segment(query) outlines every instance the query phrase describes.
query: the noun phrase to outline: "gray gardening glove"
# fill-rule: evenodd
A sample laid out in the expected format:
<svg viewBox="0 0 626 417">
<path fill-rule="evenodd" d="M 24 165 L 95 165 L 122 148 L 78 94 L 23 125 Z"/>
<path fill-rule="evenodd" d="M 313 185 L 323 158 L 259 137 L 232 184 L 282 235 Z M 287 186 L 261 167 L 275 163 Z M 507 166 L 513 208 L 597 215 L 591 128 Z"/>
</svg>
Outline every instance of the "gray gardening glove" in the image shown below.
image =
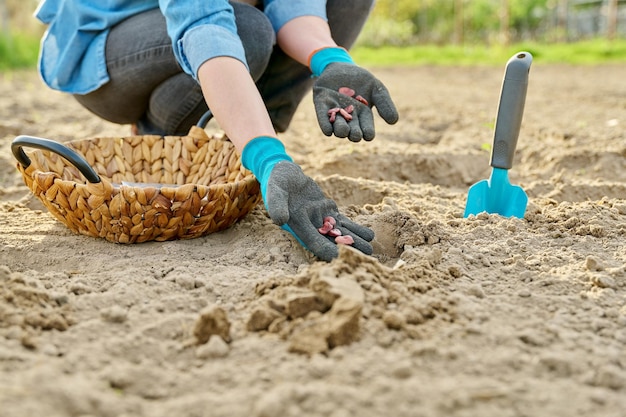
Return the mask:
<svg viewBox="0 0 626 417">
<path fill-rule="evenodd" d="M 398 121 L 399 115 L 386 87 L 368 71 L 356 65 L 348 63 L 335 62 L 328 65 L 322 72 L 313 87 L 313 100 L 319 124 L 323 133 L 327 136 L 334 135 L 341 138 L 347 137 L 350 141 L 357 142 L 363 139 L 370 142 L 375 136 L 374 120 L 371 107 L 376 106 L 379 114 L 387 123 L 394 124 Z M 354 96 L 347 95 L 341 92 L 345 86 L 354 92 Z M 336 112 L 337 108 L 348 112 L 350 116 Z M 329 112 L 333 112 L 335 108 L 334 118 Z"/>
<path fill-rule="evenodd" d="M 322 260 L 329 261 L 338 256 L 338 250 L 334 237 L 321 234 L 318 229 L 322 227 L 324 218 L 331 215 L 336 221 L 336 228 L 340 230 L 343 236 L 350 235 L 354 239 L 353 247 L 368 255 L 372 254 L 373 249 L 370 243 L 374 237 L 374 232 L 370 229 L 353 222 L 345 216 L 339 213 L 336 203 L 325 196 L 320 188 L 312 179 L 305 175 L 299 166 L 289 161 L 280 161 L 275 165 L 270 174 L 264 199 L 270 218 L 277 224 L 294 235 L 302 245 Z"/>
</svg>

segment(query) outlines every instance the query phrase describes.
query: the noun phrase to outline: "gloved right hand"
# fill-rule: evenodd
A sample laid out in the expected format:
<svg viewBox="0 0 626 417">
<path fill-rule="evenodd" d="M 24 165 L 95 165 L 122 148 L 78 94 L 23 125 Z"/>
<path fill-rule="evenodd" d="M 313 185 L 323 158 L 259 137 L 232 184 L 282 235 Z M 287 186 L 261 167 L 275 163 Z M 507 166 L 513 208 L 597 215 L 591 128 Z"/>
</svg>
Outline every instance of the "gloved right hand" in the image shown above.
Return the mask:
<svg viewBox="0 0 626 417">
<path fill-rule="evenodd" d="M 260 183 L 264 203 L 272 220 L 297 238 L 300 244 L 322 260 L 329 261 L 338 256 L 338 250 L 333 236 L 321 234 L 318 229 L 322 227 L 326 217 L 333 217 L 336 221 L 336 227 L 342 234 L 351 236 L 354 241 L 352 246 L 367 254 L 371 254 L 373 249 L 370 243 L 374 237 L 373 231 L 352 221 L 340 213 L 335 202 L 325 196 L 320 187 L 297 166 L 286 153 L 283 145 L 278 139 L 270 137 L 259 137 L 250 141 L 245 147 L 242 153 L 242 164 L 253 173 Z"/>
<path fill-rule="evenodd" d="M 374 237 L 374 232 L 369 228 L 359 225 L 340 213 L 335 202 L 325 196 L 319 186 L 309 177 L 304 174 L 300 167 L 292 162 L 282 161 L 275 165 L 270 175 L 267 186 L 266 205 L 270 217 L 277 224 L 289 231 L 300 241 L 302 245 L 323 260 L 329 261 L 338 256 L 338 249 L 333 236 L 321 234 L 319 230 L 323 225 L 325 218 L 332 217 L 336 222 L 334 229 L 339 230 L 342 236 L 350 236 L 353 240 L 352 246 L 371 256 L 373 249 L 370 243 Z"/>
</svg>

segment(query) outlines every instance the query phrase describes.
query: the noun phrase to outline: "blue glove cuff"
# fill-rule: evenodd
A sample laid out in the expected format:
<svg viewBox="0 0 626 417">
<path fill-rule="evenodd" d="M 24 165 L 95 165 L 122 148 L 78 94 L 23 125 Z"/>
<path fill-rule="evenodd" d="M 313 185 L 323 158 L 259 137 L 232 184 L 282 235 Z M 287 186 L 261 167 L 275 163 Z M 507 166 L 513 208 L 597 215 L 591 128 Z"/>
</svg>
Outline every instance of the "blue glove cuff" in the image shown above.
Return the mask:
<svg viewBox="0 0 626 417">
<path fill-rule="evenodd" d="M 253 173 L 259 182 L 263 199 L 266 209 L 269 208 L 265 199 L 266 195 L 267 186 L 271 172 L 276 164 L 282 161 L 286 161 L 293 162 L 292 158 L 286 153 L 285 148 L 281 141 L 276 138 L 267 136 L 261 136 L 253 139 L 245 146 L 242 152 L 242 165 Z M 280 227 L 292 234 L 305 249 L 306 246 L 287 224 L 284 224 Z"/>
<path fill-rule="evenodd" d="M 348 52 L 344 48 L 336 47 L 327 47 L 329 48 L 324 48 L 317 51 L 312 54 L 309 61 L 309 66 L 314 76 L 319 77 L 328 64 L 339 62 L 344 63 L 355 64 Z"/>
<path fill-rule="evenodd" d="M 281 161 L 286 161 L 293 162 L 293 159 L 286 153 L 285 148 L 281 141 L 276 138 L 267 136 L 260 136 L 251 140 L 244 148 L 242 152 L 242 163 L 244 167 L 252 172 L 260 183 L 262 196 L 265 202 L 267 186 L 268 181 L 272 170 L 277 163 Z"/>
</svg>

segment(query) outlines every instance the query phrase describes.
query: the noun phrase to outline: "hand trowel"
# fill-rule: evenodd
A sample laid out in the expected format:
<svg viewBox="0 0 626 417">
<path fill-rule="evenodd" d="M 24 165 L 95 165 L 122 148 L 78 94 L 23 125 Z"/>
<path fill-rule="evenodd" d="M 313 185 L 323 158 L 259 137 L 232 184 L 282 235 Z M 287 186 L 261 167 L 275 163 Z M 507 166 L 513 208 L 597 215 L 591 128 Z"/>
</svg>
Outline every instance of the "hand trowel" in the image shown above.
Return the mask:
<svg viewBox="0 0 626 417">
<path fill-rule="evenodd" d="M 483 212 L 499 214 L 505 217 L 514 217 L 523 218 L 528 201 L 525 191 L 519 186 L 510 183 L 507 171 L 511 168 L 523 117 L 530 68 L 532 61 L 532 55 L 527 52 L 519 52 L 509 59 L 506 66 L 496 118 L 495 129 L 490 164 L 492 171 L 489 179 L 477 182 L 469 188 L 464 217 Z"/>
</svg>

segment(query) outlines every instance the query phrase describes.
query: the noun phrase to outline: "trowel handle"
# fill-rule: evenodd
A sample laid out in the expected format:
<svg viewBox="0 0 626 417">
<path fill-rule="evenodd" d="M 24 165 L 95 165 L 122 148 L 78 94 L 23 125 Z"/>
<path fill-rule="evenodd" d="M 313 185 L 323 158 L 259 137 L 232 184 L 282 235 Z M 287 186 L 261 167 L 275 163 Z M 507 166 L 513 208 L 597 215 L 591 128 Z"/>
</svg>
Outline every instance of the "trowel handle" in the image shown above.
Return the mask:
<svg viewBox="0 0 626 417">
<path fill-rule="evenodd" d="M 509 59 L 506 66 L 496 118 L 495 129 L 490 165 L 496 168 L 509 169 L 511 168 L 519 134 L 524 110 L 530 68 L 532 61 L 532 55 L 527 52 L 519 52 Z"/>
</svg>

